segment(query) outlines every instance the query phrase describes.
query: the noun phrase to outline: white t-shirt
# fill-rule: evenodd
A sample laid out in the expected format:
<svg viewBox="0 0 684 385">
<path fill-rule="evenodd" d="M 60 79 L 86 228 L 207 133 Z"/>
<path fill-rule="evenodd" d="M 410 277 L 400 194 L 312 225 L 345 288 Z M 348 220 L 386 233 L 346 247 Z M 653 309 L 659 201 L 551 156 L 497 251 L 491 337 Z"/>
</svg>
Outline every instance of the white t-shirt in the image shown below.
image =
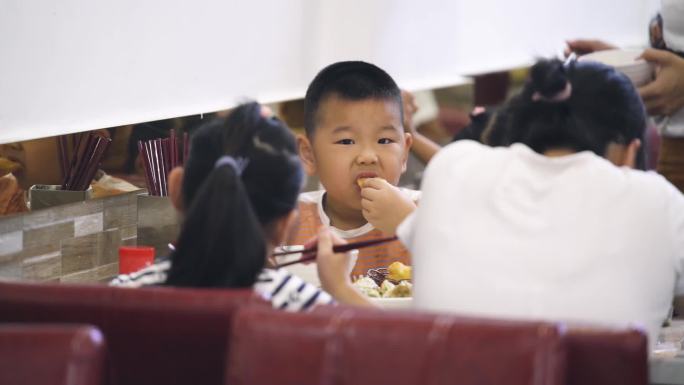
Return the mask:
<svg viewBox="0 0 684 385">
<path fill-rule="evenodd" d="M 684 198 L 670 183 L 658 174 L 617 167 L 589 151 L 556 158 L 543 156 L 520 144 L 505 148 L 491 148 L 472 141 L 461 141 L 447 146 L 435 156 L 427 168 L 423 182 L 421 202 L 417 210 L 400 225 L 399 236 L 413 254 L 414 272 L 414 303 L 417 308 L 495 317 L 556 320 L 614 324 L 635 324 L 646 328 L 653 345 L 659 329 L 669 310 L 684 258 Z"/>
</svg>

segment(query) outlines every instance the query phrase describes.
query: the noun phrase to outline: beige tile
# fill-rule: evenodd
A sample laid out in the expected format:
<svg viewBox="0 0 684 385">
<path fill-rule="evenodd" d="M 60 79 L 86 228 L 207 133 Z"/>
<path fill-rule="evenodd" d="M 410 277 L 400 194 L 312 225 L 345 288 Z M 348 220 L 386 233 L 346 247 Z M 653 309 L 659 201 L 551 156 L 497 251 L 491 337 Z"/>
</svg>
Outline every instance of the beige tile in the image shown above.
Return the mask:
<svg viewBox="0 0 684 385">
<path fill-rule="evenodd" d="M 178 237 L 179 225 L 168 225 L 164 226 L 138 228 L 137 244 L 140 246 L 153 246 L 156 250 L 155 255 L 158 257 L 168 255 L 170 251 L 167 245 L 172 242 Z"/>
<path fill-rule="evenodd" d="M 168 197 L 143 196 L 142 195 L 138 197 L 138 209 L 137 220 L 138 228 L 143 227 L 156 227 L 175 224 L 179 223 L 178 214 Z"/>
<path fill-rule="evenodd" d="M 23 229 L 23 214 L 19 214 L 17 215 L 4 217 L 0 217 L 0 234 L 3 234 L 11 232 L 20 231 Z"/>
<path fill-rule="evenodd" d="M 61 223 L 73 220 L 76 217 L 88 215 L 103 211 L 103 202 L 100 200 L 88 200 L 90 201 L 80 202 L 39 210 L 35 211 L 25 215 L 23 221 L 25 229 L 34 229 L 51 225 L 57 223 Z"/>
<path fill-rule="evenodd" d="M 121 234 L 121 239 L 124 240 L 137 237 L 137 224 L 135 225 L 122 227 L 120 228 Z"/>
<path fill-rule="evenodd" d="M 75 237 L 79 237 L 96 233 L 103 231 L 103 215 L 102 211 L 97 213 L 91 214 L 74 218 L 74 233 Z"/>
<path fill-rule="evenodd" d="M 145 190 L 138 190 L 133 192 L 122 194 L 115 196 L 104 198 L 104 228 L 107 229 L 117 228 L 135 225 L 137 221 L 137 196 L 143 193 Z"/>
<path fill-rule="evenodd" d="M 59 252 L 55 252 L 41 256 L 24 259 L 22 268 L 23 272 L 23 278 L 27 280 L 36 280 L 40 281 L 53 280 L 57 280 L 62 274 L 62 259 Z"/>
<path fill-rule="evenodd" d="M 108 282 L 112 280 L 118 274 L 119 266 L 118 262 L 116 263 L 101 266 L 94 269 L 97 281 L 100 282 Z"/>
<path fill-rule="evenodd" d="M 118 250 L 122 243 L 121 236 L 121 231 L 118 229 L 112 229 L 104 232 L 102 235 L 101 251 L 99 255 L 100 258 L 95 261 L 95 266 L 99 266 L 106 265 L 113 263 L 118 263 Z"/>
<path fill-rule="evenodd" d="M 60 282 L 65 283 L 77 283 L 81 284 L 85 283 L 92 284 L 98 283 L 97 276 L 94 268 L 89 270 L 81 271 L 77 273 L 62 276 L 60 279 Z"/>
<path fill-rule="evenodd" d="M 52 243 L 54 244 L 43 245 L 36 247 L 25 249 L 18 253 L 0 257 L 0 270 L 3 264 L 7 264 L 5 268 L 9 269 L 9 266 L 18 263 L 19 265 L 19 270 L 16 270 L 16 265 L 14 268 L 15 273 L 19 272 L 19 278 L 23 275 L 22 271 L 24 262 L 29 259 L 43 256 L 56 253 L 59 253 L 60 247 L 59 243 Z"/>
<path fill-rule="evenodd" d="M 135 205 L 137 200 L 137 196 L 143 193 L 145 191 L 141 189 L 131 192 L 116 195 L 103 198 L 102 200 L 104 203 L 104 208 L 114 207 L 118 207 L 124 205 Z"/>
<path fill-rule="evenodd" d="M 61 246 L 60 242 L 54 242 L 45 244 L 23 249 L 19 254 L 23 262 L 24 261 L 31 258 L 43 256 L 57 252 L 61 251 Z"/>
<path fill-rule="evenodd" d="M 40 246 L 54 243 L 58 243 L 63 240 L 73 238 L 74 236 L 74 225 L 73 221 L 68 221 L 70 222 L 56 224 L 24 231 L 23 242 L 23 248 L 28 249 Z"/>
<path fill-rule="evenodd" d="M 19 282 L 24 280 L 20 277 L 8 277 L 0 276 L 0 282 Z"/>
<path fill-rule="evenodd" d="M 130 226 L 136 224 L 137 218 L 137 209 L 136 205 L 129 202 L 125 202 L 118 206 L 105 207 L 104 212 L 104 228 L 105 230 Z"/>
<path fill-rule="evenodd" d="M 24 273 L 24 265 L 39 262 L 41 257 L 45 259 L 51 257 L 59 256 L 60 246 L 59 242 L 54 242 L 52 243 L 23 249 L 21 252 L 0 257 L 0 277 L 18 279 L 23 279 Z"/>
<path fill-rule="evenodd" d="M 23 247 L 23 230 L 18 230 L 12 232 L 0 233 L 0 257 L 4 256 L 18 253 L 22 251 Z"/>
<path fill-rule="evenodd" d="M 94 268 L 96 263 L 100 258 L 102 240 L 102 233 L 69 239 L 62 242 L 62 274 L 69 274 L 75 272 L 86 270 Z"/>
<path fill-rule="evenodd" d="M 20 254 L 13 254 L 15 255 L 8 256 L 4 260 L 0 260 L 0 280 L 16 280 L 22 278 L 22 260 Z"/>
</svg>

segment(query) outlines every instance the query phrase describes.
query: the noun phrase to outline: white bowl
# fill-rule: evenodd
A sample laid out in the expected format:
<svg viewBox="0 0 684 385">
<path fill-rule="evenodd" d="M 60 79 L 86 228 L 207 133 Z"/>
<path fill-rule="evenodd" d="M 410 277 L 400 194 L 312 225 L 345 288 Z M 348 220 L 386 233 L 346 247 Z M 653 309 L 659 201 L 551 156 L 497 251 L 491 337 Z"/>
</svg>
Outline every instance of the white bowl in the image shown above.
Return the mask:
<svg viewBox="0 0 684 385">
<path fill-rule="evenodd" d="M 388 309 L 393 309 L 397 310 L 406 309 L 411 309 L 412 305 L 413 297 L 404 297 L 402 298 L 369 298 L 371 302 L 383 308 Z"/>
<path fill-rule="evenodd" d="M 582 61 L 592 61 L 602 63 L 613 67 L 627 76 L 637 88 L 648 83 L 653 79 L 654 73 L 654 66 L 650 63 L 642 59 L 637 58 L 642 54 L 643 50 L 637 49 L 610 49 L 596 52 L 582 56 L 577 60 Z"/>
</svg>

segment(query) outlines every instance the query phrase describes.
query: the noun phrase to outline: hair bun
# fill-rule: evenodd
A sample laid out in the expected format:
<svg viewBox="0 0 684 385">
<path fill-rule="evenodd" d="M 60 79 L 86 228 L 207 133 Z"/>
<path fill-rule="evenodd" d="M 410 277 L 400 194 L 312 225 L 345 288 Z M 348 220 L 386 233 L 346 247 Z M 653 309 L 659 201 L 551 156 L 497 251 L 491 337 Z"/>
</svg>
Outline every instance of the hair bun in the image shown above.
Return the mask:
<svg viewBox="0 0 684 385">
<path fill-rule="evenodd" d="M 568 80 L 563 62 L 555 58 L 550 60 L 540 60 L 531 68 L 530 75 L 531 95 L 537 95 L 541 96 L 535 99 L 556 100 L 558 95 L 565 91 L 568 86 Z"/>
</svg>

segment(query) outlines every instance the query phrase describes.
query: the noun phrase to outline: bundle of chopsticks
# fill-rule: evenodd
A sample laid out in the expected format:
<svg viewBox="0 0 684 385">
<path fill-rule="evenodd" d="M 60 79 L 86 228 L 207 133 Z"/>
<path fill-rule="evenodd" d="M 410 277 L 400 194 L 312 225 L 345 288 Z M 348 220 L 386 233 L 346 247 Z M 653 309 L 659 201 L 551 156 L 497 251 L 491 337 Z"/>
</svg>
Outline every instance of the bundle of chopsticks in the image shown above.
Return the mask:
<svg viewBox="0 0 684 385">
<path fill-rule="evenodd" d="M 182 148 L 179 149 L 178 137 L 175 130 L 171 130 L 169 138 L 161 138 L 138 142 L 139 153 L 142 158 L 146 182 L 149 195 L 156 196 L 168 196 L 168 174 L 176 167 L 182 165 L 187 157 L 189 149 L 188 132 L 184 133 L 182 139 Z"/>
<path fill-rule="evenodd" d="M 111 139 L 106 137 L 90 133 L 80 134 L 71 135 L 71 147 L 67 136 L 60 136 L 58 139 L 60 161 L 60 165 L 63 173 L 62 190 L 77 191 L 84 191 L 88 189 L 98 169 L 105 152 L 111 143 Z M 67 156 L 71 152 L 71 159 Z"/>
</svg>

